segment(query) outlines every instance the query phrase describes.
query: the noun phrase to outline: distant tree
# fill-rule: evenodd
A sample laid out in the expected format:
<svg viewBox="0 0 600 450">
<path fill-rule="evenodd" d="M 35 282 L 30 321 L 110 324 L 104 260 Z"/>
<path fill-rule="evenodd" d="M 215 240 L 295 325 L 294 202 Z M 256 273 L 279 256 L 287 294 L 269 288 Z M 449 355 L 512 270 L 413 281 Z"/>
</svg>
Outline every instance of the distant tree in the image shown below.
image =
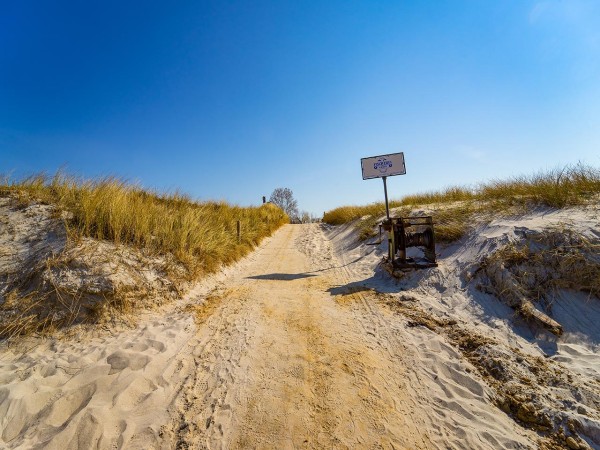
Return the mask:
<svg viewBox="0 0 600 450">
<path fill-rule="evenodd" d="M 303 211 L 300 216 L 300 220 L 302 224 L 311 223 L 312 221 L 312 219 L 309 213 L 305 211 Z"/>
<path fill-rule="evenodd" d="M 292 190 L 288 188 L 276 188 L 271 195 L 269 201 L 283 209 L 290 218 L 291 222 L 297 222 L 299 218 L 298 208 L 297 201 L 294 199 Z"/>
</svg>

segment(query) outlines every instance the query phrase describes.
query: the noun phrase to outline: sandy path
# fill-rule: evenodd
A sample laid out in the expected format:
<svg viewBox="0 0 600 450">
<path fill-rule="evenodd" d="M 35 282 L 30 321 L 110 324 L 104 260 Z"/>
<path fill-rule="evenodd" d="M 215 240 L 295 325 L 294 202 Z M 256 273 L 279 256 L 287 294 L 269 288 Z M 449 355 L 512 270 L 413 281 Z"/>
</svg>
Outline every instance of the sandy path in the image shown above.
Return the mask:
<svg viewBox="0 0 600 450">
<path fill-rule="evenodd" d="M 211 299 L 210 316 L 205 313 L 206 305 L 199 307 L 198 315 L 201 322 L 197 344 L 193 345 L 194 365 L 174 405 L 177 419 L 163 433 L 183 447 L 242 448 L 429 448 L 427 437 L 411 411 L 415 409 L 407 394 L 404 375 L 406 365 L 402 358 L 402 346 L 392 338 L 375 312 L 357 299 L 334 295 L 346 281 L 342 268 L 330 270 L 332 260 L 323 235 L 315 225 L 288 226 L 274 236 L 268 245 L 257 252 L 251 264 L 227 282 L 227 288 Z"/>
<path fill-rule="evenodd" d="M 25 350 L 18 348 L 0 349 L 0 448 L 96 449 L 117 448 L 169 449 L 176 448 L 267 448 L 271 449 L 428 448 L 531 448 L 531 439 L 490 401 L 492 394 L 459 354 L 441 337 L 423 327 L 410 327 L 363 284 L 374 272 L 351 248 L 336 248 L 318 225 L 286 225 L 241 263 L 202 283 L 185 298 L 157 312 L 146 313 L 135 329 L 113 329 L 66 339 L 53 339 Z M 386 279 L 381 286 L 394 293 L 399 290 Z"/>
</svg>

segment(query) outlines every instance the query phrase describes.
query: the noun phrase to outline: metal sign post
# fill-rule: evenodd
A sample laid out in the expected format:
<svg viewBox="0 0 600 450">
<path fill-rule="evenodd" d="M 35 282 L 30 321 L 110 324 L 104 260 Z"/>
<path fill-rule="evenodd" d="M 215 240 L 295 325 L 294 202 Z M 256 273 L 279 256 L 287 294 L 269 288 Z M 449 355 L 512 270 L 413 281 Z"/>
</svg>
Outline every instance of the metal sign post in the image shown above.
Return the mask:
<svg viewBox="0 0 600 450">
<path fill-rule="evenodd" d="M 382 176 L 384 188 L 385 201 L 386 211 L 386 216 L 388 221 L 390 220 L 389 207 L 387 189 L 387 184 L 386 182 L 387 178 L 385 175 L 383 178 Z"/>
<path fill-rule="evenodd" d="M 389 211 L 389 206 L 387 188 L 387 176 L 403 175 L 406 174 L 405 162 L 403 153 L 390 154 L 364 158 L 361 159 L 361 163 L 363 180 L 375 178 L 383 178 L 387 224 L 386 228 L 388 231 L 388 256 L 390 261 L 393 261 L 395 245 L 394 240 L 394 234 Z"/>
</svg>

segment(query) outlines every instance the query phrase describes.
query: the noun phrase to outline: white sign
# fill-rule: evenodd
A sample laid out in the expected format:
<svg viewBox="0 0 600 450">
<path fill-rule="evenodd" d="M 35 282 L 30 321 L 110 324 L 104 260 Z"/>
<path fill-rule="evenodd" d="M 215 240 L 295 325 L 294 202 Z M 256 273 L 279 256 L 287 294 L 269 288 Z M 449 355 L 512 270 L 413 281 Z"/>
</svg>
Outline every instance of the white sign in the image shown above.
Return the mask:
<svg viewBox="0 0 600 450">
<path fill-rule="evenodd" d="M 378 156 L 362 158 L 361 161 L 363 180 L 375 178 L 406 174 L 406 171 L 403 152 L 399 153 Z"/>
</svg>

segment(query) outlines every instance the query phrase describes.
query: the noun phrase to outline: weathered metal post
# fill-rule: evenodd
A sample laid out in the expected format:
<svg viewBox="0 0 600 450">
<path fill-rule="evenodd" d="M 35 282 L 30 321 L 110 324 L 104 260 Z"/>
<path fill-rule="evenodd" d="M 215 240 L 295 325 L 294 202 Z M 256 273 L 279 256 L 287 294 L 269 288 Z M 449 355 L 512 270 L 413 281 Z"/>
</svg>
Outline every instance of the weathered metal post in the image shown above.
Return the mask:
<svg viewBox="0 0 600 450">
<path fill-rule="evenodd" d="M 388 195 L 387 190 L 387 176 L 383 176 L 382 179 L 383 179 L 385 202 L 386 212 L 386 216 L 388 224 L 388 257 L 390 262 L 393 262 L 395 245 L 394 240 L 394 233 L 393 226 L 392 222 L 390 218 L 389 207 Z"/>
<path fill-rule="evenodd" d="M 386 216 L 388 221 L 390 220 L 389 207 L 388 199 L 387 186 L 387 176 L 383 176 L 382 178 L 383 180 L 384 190 L 385 200 L 386 212 Z"/>
</svg>

